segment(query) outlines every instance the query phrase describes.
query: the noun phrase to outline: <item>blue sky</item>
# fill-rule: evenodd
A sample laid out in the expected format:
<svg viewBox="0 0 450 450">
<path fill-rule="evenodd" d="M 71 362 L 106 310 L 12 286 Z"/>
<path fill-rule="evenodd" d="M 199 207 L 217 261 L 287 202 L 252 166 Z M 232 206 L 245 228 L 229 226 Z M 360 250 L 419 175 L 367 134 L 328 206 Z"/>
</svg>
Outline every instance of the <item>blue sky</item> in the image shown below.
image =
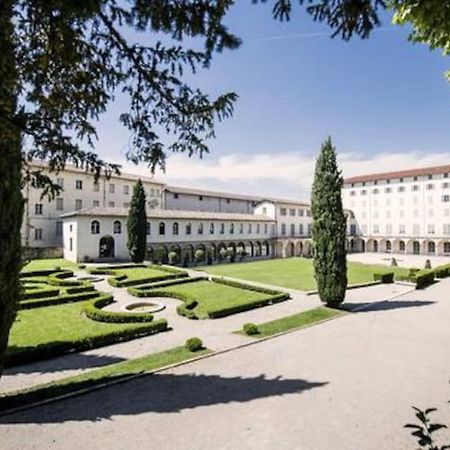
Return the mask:
<svg viewBox="0 0 450 450">
<path fill-rule="evenodd" d="M 166 174 L 158 173 L 156 178 L 176 184 L 304 199 L 308 197 L 315 156 L 323 140 L 330 134 L 337 146 L 344 175 L 436 164 L 450 163 L 450 85 L 442 74 L 450 68 L 448 62 L 438 51 L 432 52 L 425 45 L 414 45 L 407 41 L 408 29 L 391 25 L 389 15 L 383 16 L 383 26 L 367 40 L 356 38 L 349 42 L 329 38 L 329 29 L 315 22 L 300 9 L 289 24 L 272 20 L 269 5 L 252 5 L 250 0 L 239 0 L 228 16 L 227 22 L 231 30 L 243 39 L 240 49 L 216 55 L 209 70 L 200 71 L 191 81 L 212 95 L 234 90 L 240 95 L 233 118 L 217 126 L 217 139 L 210 142 L 210 153 L 202 161 L 177 155 L 168 159 Z M 100 121 L 98 151 L 105 157 L 122 163 L 129 140 L 129 132 L 117 125 L 119 112 L 127 107 L 125 100 L 120 97 Z M 126 164 L 128 170 L 146 174 L 145 167 L 134 168 Z"/>
</svg>

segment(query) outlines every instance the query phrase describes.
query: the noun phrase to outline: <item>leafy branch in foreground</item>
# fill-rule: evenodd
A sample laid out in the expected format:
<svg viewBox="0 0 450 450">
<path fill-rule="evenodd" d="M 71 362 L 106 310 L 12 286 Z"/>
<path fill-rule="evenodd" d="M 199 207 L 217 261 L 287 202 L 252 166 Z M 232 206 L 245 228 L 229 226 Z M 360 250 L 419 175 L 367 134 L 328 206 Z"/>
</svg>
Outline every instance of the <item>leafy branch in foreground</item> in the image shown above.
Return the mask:
<svg viewBox="0 0 450 450">
<path fill-rule="evenodd" d="M 439 430 L 447 428 L 446 424 L 432 423 L 430 418 L 430 414 L 438 410 L 435 408 L 431 408 L 424 410 L 412 406 L 416 413 L 416 417 L 420 423 L 420 425 L 416 424 L 406 424 L 405 427 L 414 430 L 410 433 L 417 438 L 420 447 L 430 450 L 441 450 L 450 449 L 450 445 L 438 446 L 434 439 L 434 433 Z"/>
</svg>

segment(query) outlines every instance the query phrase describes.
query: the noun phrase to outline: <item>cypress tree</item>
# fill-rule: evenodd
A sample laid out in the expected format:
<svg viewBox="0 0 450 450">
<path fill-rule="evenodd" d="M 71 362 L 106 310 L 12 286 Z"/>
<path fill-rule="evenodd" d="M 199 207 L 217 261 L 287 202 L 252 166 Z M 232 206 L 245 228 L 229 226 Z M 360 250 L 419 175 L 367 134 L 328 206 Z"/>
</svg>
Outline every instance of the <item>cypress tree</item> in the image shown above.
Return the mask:
<svg viewBox="0 0 450 450">
<path fill-rule="evenodd" d="M 144 260 L 146 252 L 146 235 L 147 219 L 145 207 L 146 203 L 146 195 L 140 178 L 133 188 L 133 193 L 128 216 L 127 227 L 128 238 L 127 245 L 130 255 L 130 259 L 134 262 L 138 263 Z"/>
<path fill-rule="evenodd" d="M 337 307 L 344 301 L 347 283 L 346 250 L 345 246 L 346 238 L 346 217 L 342 206 L 341 191 L 343 179 L 337 165 L 335 150 L 330 137 L 322 145 L 321 151 L 316 162 L 311 202 L 312 206 L 312 232 L 315 278 L 317 283 L 319 296 L 328 306 Z"/>
</svg>

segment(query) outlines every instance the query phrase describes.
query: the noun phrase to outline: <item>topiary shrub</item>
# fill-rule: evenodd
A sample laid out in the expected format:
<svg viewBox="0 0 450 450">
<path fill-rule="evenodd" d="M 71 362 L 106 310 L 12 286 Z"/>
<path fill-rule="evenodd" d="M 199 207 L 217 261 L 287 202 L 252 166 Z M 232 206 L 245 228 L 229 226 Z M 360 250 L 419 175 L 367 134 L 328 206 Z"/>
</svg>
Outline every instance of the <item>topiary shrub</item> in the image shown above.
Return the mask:
<svg viewBox="0 0 450 450">
<path fill-rule="evenodd" d="M 374 273 L 373 277 L 375 281 L 381 281 L 381 283 L 393 283 L 394 281 L 394 273 L 392 272 L 388 272 L 384 273 Z"/>
<path fill-rule="evenodd" d="M 192 352 L 195 352 L 203 349 L 203 344 L 200 338 L 196 337 L 192 337 L 192 338 L 187 339 L 185 345 L 188 350 Z"/>
<path fill-rule="evenodd" d="M 243 326 L 243 330 L 245 334 L 250 335 L 254 335 L 259 334 L 259 331 L 257 325 L 253 323 L 245 323 Z"/>
<path fill-rule="evenodd" d="M 197 249 L 194 256 L 197 263 L 204 261 L 205 255 L 205 254 L 204 250 L 200 249 Z"/>
<path fill-rule="evenodd" d="M 393 257 L 391 260 L 391 264 L 389 264 L 393 267 L 397 267 L 398 266 L 398 262 L 397 264 L 396 258 Z"/>
<path fill-rule="evenodd" d="M 220 248 L 218 255 L 220 261 L 224 260 L 227 256 L 228 254 L 227 249 L 224 247 Z"/>
<path fill-rule="evenodd" d="M 179 256 L 177 252 L 173 251 L 171 252 L 170 252 L 168 256 L 169 260 L 169 263 L 173 265 L 178 263 L 179 261 Z"/>
<path fill-rule="evenodd" d="M 425 263 L 425 269 L 430 269 L 432 268 L 430 259 L 427 259 Z"/>
</svg>

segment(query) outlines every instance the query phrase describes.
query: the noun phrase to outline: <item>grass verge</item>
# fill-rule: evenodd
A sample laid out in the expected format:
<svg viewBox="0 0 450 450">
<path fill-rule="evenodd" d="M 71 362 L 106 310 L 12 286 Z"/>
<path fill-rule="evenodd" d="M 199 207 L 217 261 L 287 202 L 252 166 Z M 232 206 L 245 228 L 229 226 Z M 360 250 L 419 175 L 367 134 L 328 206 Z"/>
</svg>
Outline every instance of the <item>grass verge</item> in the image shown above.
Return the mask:
<svg viewBox="0 0 450 450">
<path fill-rule="evenodd" d="M 262 283 L 268 285 L 277 286 L 304 291 L 312 291 L 317 289 L 314 275 L 313 260 L 299 257 L 282 258 L 259 261 L 253 261 L 242 263 L 237 263 L 200 267 L 199 270 L 203 270 L 212 275 L 230 277 L 250 281 Z M 347 266 L 348 285 L 350 285 L 372 282 L 374 273 L 394 272 L 395 276 L 404 276 L 409 273 L 409 269 L 401 267 L 393 267 L 381 265 L 370 265 L 348 261 Z"/>
<path fill-rule="evenodd" d="M 316 308 L 268 322 L 257 325 L 258 330 L 258 334 L 252 335 L 250 336 L 258 339 L 268 337 L 283 332 L 298 329 L 318 323 L 327 320 L 345 315 L 348 312 L 321 306 Z M 246 335 L 242 330 L 237 332 L 239 334 Z"/>
<path fill-rule="evenodd" d="M 51 399 L 59 396 L 77 392 L 86 389 L 96 387 L 105 383 L 115 382 L 134 375 L 150 372 L 163 367 L 182 362 L 207 354 L 212 350 L 204 349 L 193 353 L 183 346 L 175 348 L 150 355 L 113 364 L 78 375 L 64 378 L 53 382 L 42 384 L 29 388 L 2 395 L 0 395 L 0 411 L 4 411 L 37 402 Z"/>
</svg>

